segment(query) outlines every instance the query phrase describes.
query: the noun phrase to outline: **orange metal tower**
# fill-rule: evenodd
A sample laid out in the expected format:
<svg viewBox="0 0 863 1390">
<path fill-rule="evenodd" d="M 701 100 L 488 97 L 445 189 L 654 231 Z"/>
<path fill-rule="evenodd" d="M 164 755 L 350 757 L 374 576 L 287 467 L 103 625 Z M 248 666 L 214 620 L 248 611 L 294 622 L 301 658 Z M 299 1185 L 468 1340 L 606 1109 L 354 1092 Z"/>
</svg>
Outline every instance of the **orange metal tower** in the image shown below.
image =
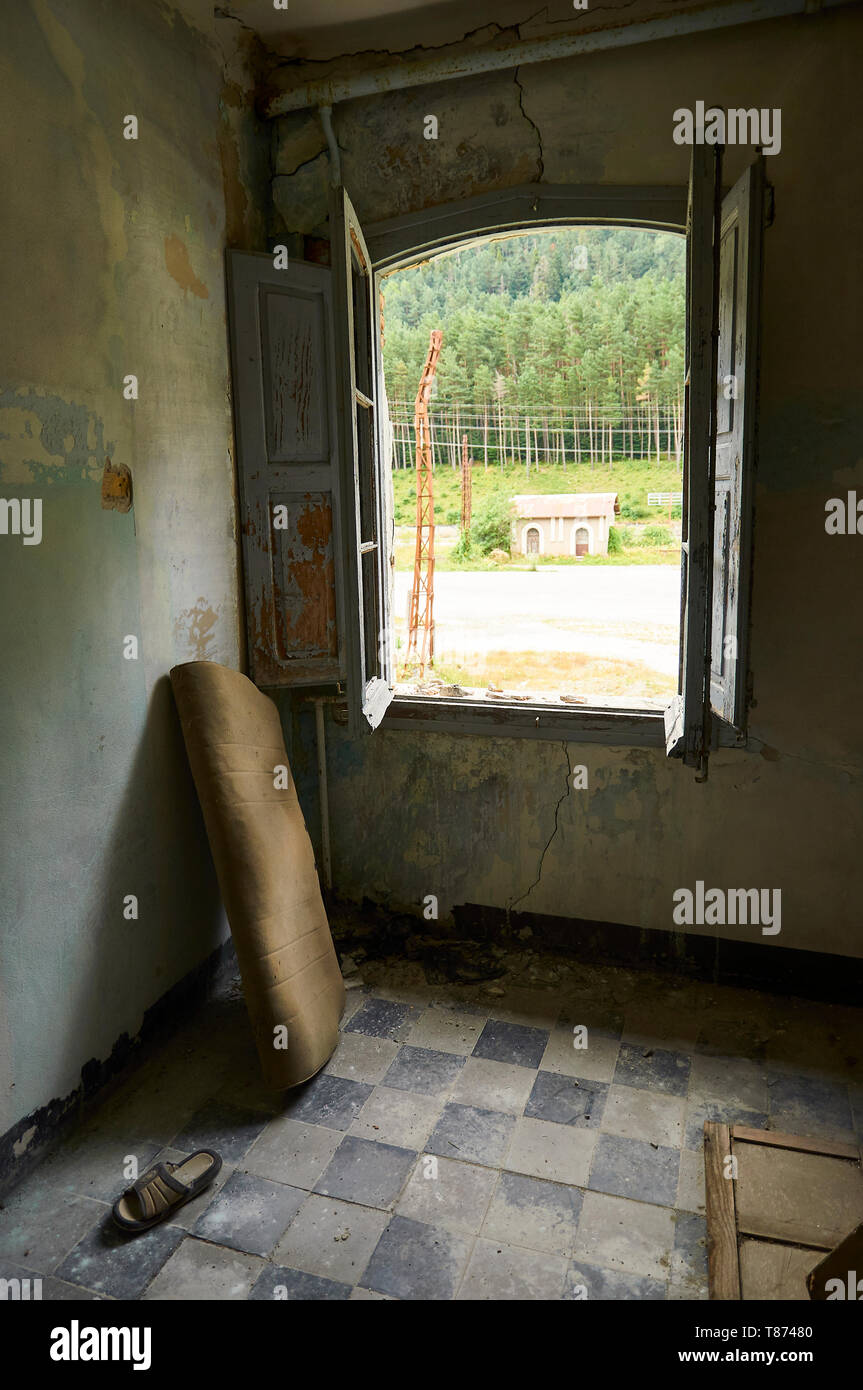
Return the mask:
<svg viewBox="0 0 863 1390">
<path fill-rule="evenodd" d="M 472 479 L 471 462 L 468 455 L 468 439 L 466 434 L 462 436 L 461 481 L 461 527 L 465 543 L 469 547 L 472 515 Z"/>
<path fill-rule="evenodd" d="M 415 402 L 416 478 L 417 507 L 416 516 L 416 540 L 414 574 L 410 599 L 409 626 L 403 674 L 415 663 L 419 677 L 424 675 L 426 665 L 432 665 L 434 656 L 434 514 L 432 452 L 428 405 L 443 339 L 442 330 L 433 330 L 430 336 L 430 343 Z"/>
</svg>

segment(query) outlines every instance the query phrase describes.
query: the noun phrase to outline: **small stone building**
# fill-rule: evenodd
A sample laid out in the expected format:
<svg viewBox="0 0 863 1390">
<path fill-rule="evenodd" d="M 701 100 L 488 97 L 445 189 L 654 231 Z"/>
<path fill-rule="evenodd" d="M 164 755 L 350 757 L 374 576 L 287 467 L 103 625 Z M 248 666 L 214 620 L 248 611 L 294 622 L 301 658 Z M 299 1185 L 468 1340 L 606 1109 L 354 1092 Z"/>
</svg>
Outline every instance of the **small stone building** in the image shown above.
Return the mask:
<svg viewBox="0 0 863 1390">
<path fill-rule="evenodd" d="M 609 531 L 619 510 L 618 494 L 614 492 L 586 493 L 517 495 L 513 499 L 512 550 L 514 554 L 527 555 L 566 556 L 607 555 Z"/>
</svg>

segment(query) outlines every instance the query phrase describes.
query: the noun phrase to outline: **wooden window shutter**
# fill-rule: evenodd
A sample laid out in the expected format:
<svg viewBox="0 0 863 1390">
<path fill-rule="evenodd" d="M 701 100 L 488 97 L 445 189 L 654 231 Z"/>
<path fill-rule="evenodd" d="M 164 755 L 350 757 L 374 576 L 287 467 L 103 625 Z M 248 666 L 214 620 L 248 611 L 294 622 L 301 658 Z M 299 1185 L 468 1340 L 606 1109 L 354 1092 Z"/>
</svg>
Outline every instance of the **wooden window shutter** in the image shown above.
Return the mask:
<svg viewBox="0 0 863 1390">
<path fill-rule="evenodd" d="M 684 763 L 705 772 L 709 738 L 707 696 L 708 633 L 710 609 L 714 451 L 714 392 L 716 377 L 716 282 L 718 269 L 714 252 L 722 161 L 715 146 L 692 145 L 687 221 L 687 300 L 683 522 L 681 569 L 681 650 L 679 692 L 665 712 L 666 744 L 668 755 L 682 756 Z"/>
<path fill-rule="evenodd" d="M 710 682 L 710 709 L 739 733 L 745 728 L 752 541 L 752 520 L 758 373 L 758 342 L 764 202 L 764 156 L 750 166 L 723 200 L 720 234 L 718 312 L 719 327 L 716 402 L 717 411 Z"/>
<path fill-rule="evenodd" d="M 336 406 L 335 340 L 331 272 L 327 267 L 298 262 L 276 270 L 272 256 L 228 251 L 229 309 L 249 664 L 252 680 L 264 688 L 332 684 L 345 679 L 344 609 L 337 569 L 341 541 L 340 466 Z"/>
</svg>

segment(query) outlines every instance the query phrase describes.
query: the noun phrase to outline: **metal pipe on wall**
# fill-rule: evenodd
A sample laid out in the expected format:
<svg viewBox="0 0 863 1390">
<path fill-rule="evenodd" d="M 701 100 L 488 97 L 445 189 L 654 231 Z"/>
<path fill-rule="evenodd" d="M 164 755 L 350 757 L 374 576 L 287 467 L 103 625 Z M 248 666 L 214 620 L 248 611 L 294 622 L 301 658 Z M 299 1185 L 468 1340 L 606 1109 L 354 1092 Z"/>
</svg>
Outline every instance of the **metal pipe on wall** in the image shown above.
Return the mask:
<svg viewBox="0 0 863 1390">
<path fill-rule="evenodd" d="M 341 170 L 340 153 L 332 122 L 332 105 L 321 105 L 318 109 L 321 122 L 328 144 L 330 181 L 331 185 L 337 188 L 341 183 Z"/>
<path fill-rule="evenodd" d="M 309 82 L 271 97 L 265 108 L 265 117 L 271 118 L 315 106 L 319 108 L 331 151 L 335 142 L 327 125 L 333 103 L 371 95 L 594 52 L 822 10 L 857 2 L 857 0 L 737 0 L 731 3 L 676 15 L 593 31 L 526 39 L 511 46 L 485 50 L 462 50 L 445 55 L 347 76 Z"/>
<path fill-rule="evenodd" d="M 328 890 L 332 890 L 332 877 L 328 791 L 324 710 L 324 698 L 314 699 L 315 711 L 317 759 L 319 790 L 321 829 L 322 866 L 325 886 Z"/>
</svg>

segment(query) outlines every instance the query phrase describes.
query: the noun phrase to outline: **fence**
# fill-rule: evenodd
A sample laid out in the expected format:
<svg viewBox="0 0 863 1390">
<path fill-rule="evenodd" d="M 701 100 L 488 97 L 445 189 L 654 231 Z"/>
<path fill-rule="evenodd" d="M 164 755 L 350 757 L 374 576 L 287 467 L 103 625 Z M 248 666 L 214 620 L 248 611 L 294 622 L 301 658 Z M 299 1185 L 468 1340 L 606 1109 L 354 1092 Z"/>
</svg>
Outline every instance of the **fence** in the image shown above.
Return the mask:
<svg viewBox="0 0 863 1390">
<path fill-rule="evenodd" d="M 470 458 L 486 467 L 513 462 L 525 465 L 527 472 L 539 464 L 610 466 L 614 459 L 673 460 L 680 466 L 682 455 L 682 411 L 648 405 L 625 414 L 618 410 L 590 406 L 570 411 L 557 406 L 534 414 L 507 413 L 496 405 L 436 405 L 433 401 L 429 409 L 434 465 L 460 468 L 462 435 L 467 435 Z M 416 466 L 412 403 L 391 401 L 389 407 L 394 439 L 394 467 L 401 469 Z"/>
</svg>

